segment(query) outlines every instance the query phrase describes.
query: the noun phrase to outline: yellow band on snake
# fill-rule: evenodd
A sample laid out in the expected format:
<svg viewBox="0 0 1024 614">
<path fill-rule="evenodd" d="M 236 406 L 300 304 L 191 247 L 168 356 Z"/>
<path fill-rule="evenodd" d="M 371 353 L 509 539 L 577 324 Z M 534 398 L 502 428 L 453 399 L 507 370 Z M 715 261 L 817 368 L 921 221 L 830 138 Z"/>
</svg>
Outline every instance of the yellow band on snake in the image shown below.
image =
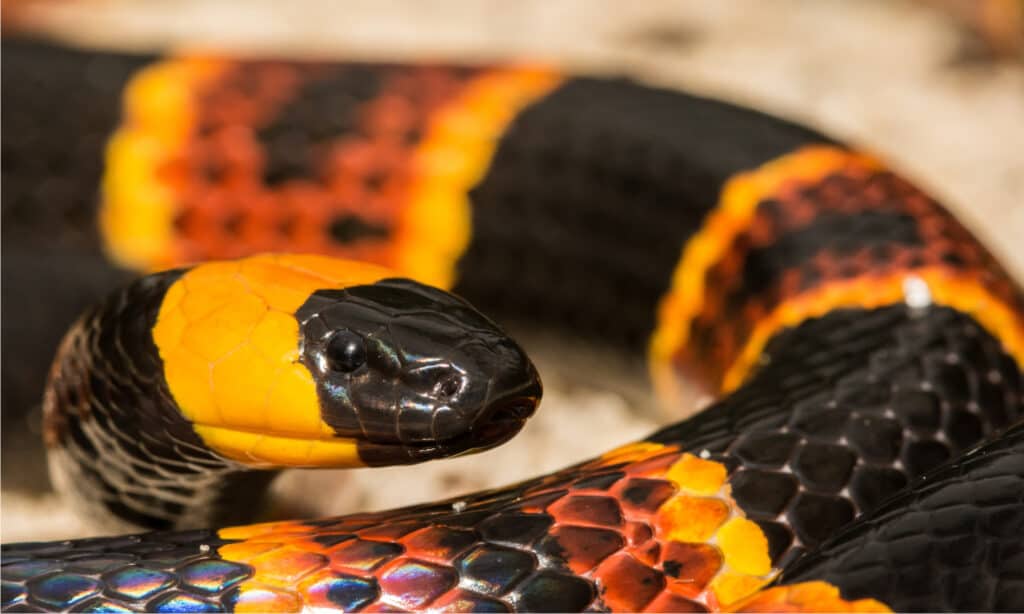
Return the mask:
<svg viewBox="0 0 1024 614">
<path fill-rule="evenodd" d="M 240 260 L 202 264 L 190 270 L 171 286 L 163 301 L 152 335 L 164 364 L 167 383 L 183 414 L 210 448 L 226 457 L 251 465 L 306 466 L 361 466 L 354 441 L 337 437 L 322 419 L 314 381 L 308 369 L 299 360 L 299 325 L 293 314 L 315 290 L 372 283 L 395 274 L 380 267 L 309 255 L 263 255 Z"/>
</svg>

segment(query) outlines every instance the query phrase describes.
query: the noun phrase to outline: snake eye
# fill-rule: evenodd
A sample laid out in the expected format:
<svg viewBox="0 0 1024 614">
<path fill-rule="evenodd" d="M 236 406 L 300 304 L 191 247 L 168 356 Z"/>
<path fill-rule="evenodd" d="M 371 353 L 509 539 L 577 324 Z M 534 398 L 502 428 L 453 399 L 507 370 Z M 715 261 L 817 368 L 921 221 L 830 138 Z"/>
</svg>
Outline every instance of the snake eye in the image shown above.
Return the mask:
<svg viewBox="0 0 1024 614">
<path fill-rule="evenodd" d="M 353 372 L 366 362 L 366 350 L 361 337 L 347 330 L 343 330 L 334 333 L 328 341 L 326 347 L 326 355 L 330 368 L 335 371 L 346 372 Z"/>
</svg>

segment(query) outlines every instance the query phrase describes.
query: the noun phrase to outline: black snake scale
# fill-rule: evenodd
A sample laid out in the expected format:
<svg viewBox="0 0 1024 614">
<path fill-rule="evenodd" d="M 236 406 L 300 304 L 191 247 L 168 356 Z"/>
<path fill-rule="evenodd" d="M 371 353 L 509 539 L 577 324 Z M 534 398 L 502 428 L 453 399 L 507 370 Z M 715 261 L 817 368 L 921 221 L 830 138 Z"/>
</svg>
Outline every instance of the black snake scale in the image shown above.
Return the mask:
<svg viewBox="0 0 1024 614">
<path fill-rule="evenodd" d="M 779 584 L 793 583 L 805 578 L 823 579 L 837 584 L 849 598 L 876 596 L 898 611 L 944 610 L 949 611 L 1015 611 L 1024 603 L 1024 547 L 1020 540 L 1024 527 L 1024 427 L 1017 425 L 999 439 L 974 448 L 958 460 L 934 469 L 857 522 L 842 530 L 813 553 L 786 570 L 778 580 Z M 976 570 L 1011 570 L 1007 573 L 980 574 Z"/>
</svg>

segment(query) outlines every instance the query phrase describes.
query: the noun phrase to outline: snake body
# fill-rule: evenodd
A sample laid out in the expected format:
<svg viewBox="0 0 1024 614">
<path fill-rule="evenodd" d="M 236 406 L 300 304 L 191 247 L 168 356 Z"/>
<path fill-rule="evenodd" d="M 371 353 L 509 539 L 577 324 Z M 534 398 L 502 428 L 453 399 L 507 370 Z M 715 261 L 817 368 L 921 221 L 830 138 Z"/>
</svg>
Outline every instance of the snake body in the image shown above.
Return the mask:
<svg viewBox="0 0 1024 614">
<path fill-rule="evenodd" d="M 97 117 L 82 145 L 96 149 L 83 169 L 59 163 L 65 150 L 53 147 L 48 165 L 24 169 L 5 201 L 5 226 L 52 231 L 55 203 L 39 203 L 32 173 L 65 172 L 66 206 L 96 212 L 100 233 L 72 225 L 54 250 L 76 249 L 86 278 L 103 292 L 137 272 L 285 249 L 358 258 L 457 293 L 500 319 L 515 317 L 601 341 L 635 355 L 647 351 L 659 395 L 676 403 L 680 373 L 719 396 L 708 408 L 644 439 L 568 468 L 518 484 L 430 505 L 343 517 L 3 547 L 4 610 L 288 611 L 297 609 L 488 611 L 759 611 L 1011 610 L 1024 608 L 1024 415 L 1024 295 L 990 254 L 939 204 L 874 158 L 793 123 L 724 103 L 616 79 L 572 78 L 542 67 L 389 66 L 190 57 L 142 58 L 4 41 L 4 78 L 45 68 L 68 91 L 91 93 L 92 102 L 66 121 Z M 88 329 L 122 347 L 103 316 L 133 291 L 152 327 L 126 333 L 150 345 L 123 355 L 146 365 L 180 405 L 173 350 L 163 344 L 176 282 L 198 271 L 222 284 L 266 263 L 258 257 L 148 277 L 111 298 Z M 349 273 L 351 264 L 324 264 L 335 272 L 281 309 L 304 322 L 302 305 L 318 292 L 368 293 L 388 275 Z M 191 444 L 216 460 L 254 451 L 236 437 L 212 439 L 195 412 L 183 423 Z M 97 416 L 65 411 L 69 402 L 52 400 L 52 414 L 94 428 Z M 22 89 L 26 101 L 54 98 L 42 76 Z M 65 306 L 83 298 L 79 285 L 51 286 Z M 347 464 L 377 464 L 381 457 L 360 448 Z M 54 372 L 78 355 L 67 341 Z M 69 440 L 56 428 L 49 445 L 60 453 Z M 114 383 L 125 367 L 106 365 Z M 283 465 L 281 449 L 262 457 Z M 18 110 L 45 114 L 42 102 Z M 198 326 L 184 309 L 181 327 Z M 90 201 L 102 184 L 99 210 Z"/>
</svg>

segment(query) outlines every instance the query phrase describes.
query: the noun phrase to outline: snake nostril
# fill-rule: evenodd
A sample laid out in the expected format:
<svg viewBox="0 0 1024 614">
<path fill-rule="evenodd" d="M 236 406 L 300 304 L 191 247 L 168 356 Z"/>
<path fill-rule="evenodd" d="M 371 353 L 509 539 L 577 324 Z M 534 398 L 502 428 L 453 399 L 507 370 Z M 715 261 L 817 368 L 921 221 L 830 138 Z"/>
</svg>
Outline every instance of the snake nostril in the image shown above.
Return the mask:
<svg viewBox="0 0 1024 614">
<path fill-rule="evenodd" d="M 440 378 L 435 387 L 436 392 L 441 398 L 450 399 L 456 396 L 462 388 L 463 381 L 461 376 L 454 373 L 449 373 Z"/>
</svg>

